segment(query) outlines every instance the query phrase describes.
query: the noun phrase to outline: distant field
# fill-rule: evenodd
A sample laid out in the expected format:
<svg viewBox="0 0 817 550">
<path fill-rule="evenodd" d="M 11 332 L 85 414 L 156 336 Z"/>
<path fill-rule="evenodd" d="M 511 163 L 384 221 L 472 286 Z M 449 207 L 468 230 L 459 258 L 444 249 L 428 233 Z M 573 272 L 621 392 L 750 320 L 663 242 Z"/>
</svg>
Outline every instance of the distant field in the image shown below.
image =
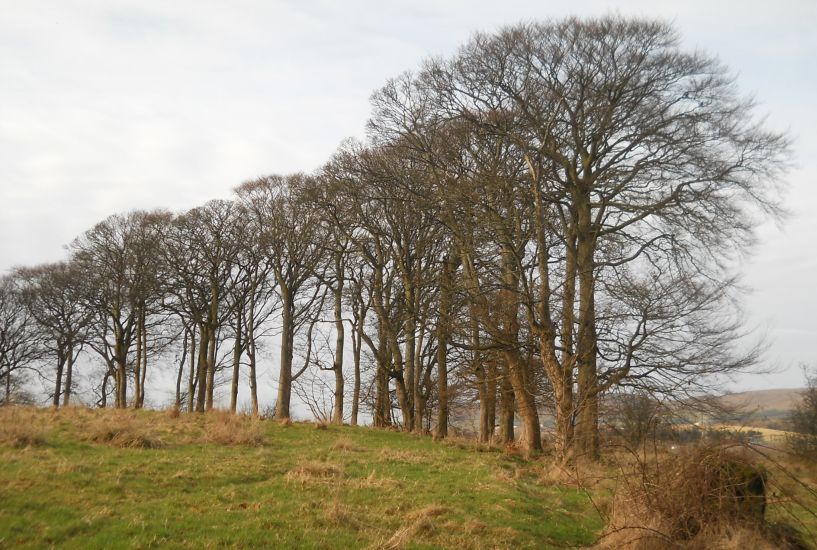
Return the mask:
<svg viewBox="0 0 817 550">
<path fill-rule="evenodd" d="M 279 548 L 562 548 L 592 544 L 603 523 L 584 491 L 539 480 L 539 465 L 496 450 L 480 452 L 469 446 L 433 442 L 430 438 L 368 428 L 334 427 L 318 429 L 312 424 L 282 425 L 219 414 L 170 416 L 163 412 L 11 409 L 0 413 L 0 547 L 109 548 L 113 547 L 156 548 L 274 547 Z"/>
</svg>

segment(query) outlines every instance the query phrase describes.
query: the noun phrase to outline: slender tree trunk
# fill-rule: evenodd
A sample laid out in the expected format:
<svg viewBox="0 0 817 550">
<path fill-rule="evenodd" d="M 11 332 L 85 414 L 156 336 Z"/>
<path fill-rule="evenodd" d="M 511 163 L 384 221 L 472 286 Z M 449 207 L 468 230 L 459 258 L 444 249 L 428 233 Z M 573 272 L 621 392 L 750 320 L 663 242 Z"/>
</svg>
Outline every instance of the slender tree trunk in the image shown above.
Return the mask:
<svg viewBox="0 0 817 550">
<path fill-rule="evenodd" d="M 127 408 L 127 350 L 125 344 L 125 336 L 124 331 L 119 323 L 114 323 L 114 360 L 116 368 L 115 378 L 116 408 Z"/>
<path fill-rule="evenodd" d="M 187 358 L 189 339 L 188 341 L 189 331 L 185 328 L 183 340 L 183 347 L 179 367 L 177 372 L 177 376 L 175 390 L 175 398 L 174 405 L 177 411 L 181 408 L 181 386 L 183 375 L 184 366 Z"/>
<path fill-rule="evenodd" d="M 256 360 L 256 348 L 254 332 L 255 324 L 255 299 L 254 295 L 255 291 L 255 287 L 253 287 L 253 293 L 251 297 L 249 316 L 246 320 L 247 324 L 247 354 L 249 361 L 249 370 L 248 374 L 251 398 L 252 415 L 256 418 L 259 414 L 259 409 L 257 387 Z"/>
<path fill-rule="evenodd" d="M 237 402 L 239 382 L 240 367 L 240 363 L 242 352 L 242 346 L 243 346 L 241 330 L 241 323 L 240 320 L 236 323 L 236 331 L 233 350 L 233 369 L 231 387 L 230 411 L 235 415 L 237 408 Z"/>
<path fill-rule="evenodd" d="M 53 398 L 53 407 L 56 408 L 60 406 L 60 399 L 62 392 L 62 382 L 64 366 L 66 362 L 64 351 L 60 350 L 57 357 L 57 364 L 55 386 L 55 390 Z"/>
<path fill-rule="evenodd" d="M 293 323 L 294 307 L 293 298 L 289 292 L 282 289 L 283 305 L 282 320 L 281 351 L 279 379 L 276 407 L 276 418 L 282 420 L 290 418 L 290 407 L 292 384 L 292 369 L 294 330 Z"/>
<path fill-rule="evenodd" d="M 136 355 L 133 368 L 134 378 L 134 399 L 133 404 L 134 408 L 140 408 L 141 388 L 141 371 L 142 349 L 142 333 L 143 327 L 141 322 L 142 318 L 140 313 L 138 311 L 135 313 L 136 317 L 136 326 L 135 330 L 136 342 Z"/>
<path fill-rule="evenodd" d="M 411 312 L 408 319 L 405 324 L 405 349 L 403 365 L 403 377 L 402 381 L 398 380 L 398 397 L 404 418 L 404 429 L 412 432 L 415 428 L 416 381 L 415 376 L 419 378 L 419 373 L 415 371 L 416 317 L 415 313 Z M 413 308 L 413 300 L 407 292 L 407 307 Z M 416 419 L 417 424 L 421 424 L 421 418 Z M 399 392 L 403 393 L 402 398 Z"/>
<path fill-rule="evenodd" d="M 209 329 L 205 323 L 199 324 L 199 332 L 200 336 L 199 349 L 197 364 L 197 398 L 195 408 L 196 412 L 205 412 L 206 391 L 207 378 L 209 338 L 210 338 Z"/>
<path fill-rule="evenodd" d="M 354 373 L 351 418 L 350 423 L 354 426 L 358 425 L 358 416 L 360 397 L 361 383 L 360 368 L 362 340 L 363 320 L 360 318 L 358 326 L 354 327 L 354 333 L 352 339 L 353 351 Z"/>
<path fill-rule="evenodd" d="M 145 385 L 147 366 L 148 344 L 146 322 L 146 306 L 143 304 L 141 316 L 142 335 L 142 345 L 141 349 L 142 353 L 142 364 L 141 371 L 140 390 L 139 401 L 138 405 L 140 409 L 144 407 L 146 390 Z"/>
<path fill-rule="evenodd" d="M 196 354 L 197 350 L 196 339 L 196 329 L 194 325 L 190 329 L 190 346 L 189 350 L 190 354 L 188 371 L 189 369 L 187 384 L 187 401 L 186 408 L 189 413 L 192 413 L 194 409 L 194 405 L 196 386 L 195 382 L 196 378 Z"/>
<path fill-rule="evenodd" d="M 210 411 L 213 407 L 214 383 L 216 360 L 216 348 L 217 338 L 215 325 L 208 326 L 209 336 L 207 355 L 207 375 L 206 379 L 207 385 L 205 410 Z"/>
<path fill-rule="evenodd" d="M 65 378 L 65 384 L 63 392 L 63 406 L 69 406 L 71 397 L 72 379 L 72 375 L 74 360 L 73 344 L 69 344 L 68 349 L 68 353 L 66 361 Z"/>
<path fill-rule="evenodd" d="M 108 370 L 105 372 L 101 386 L 101 396 L 99 404 L 100 404 L 100 408 L 107 408 L 107 387 L 109 379 L 111 374 L 111 369 L 109 364 L 108 366 Z"/>
<path fill-rule="evenodd" d="M 343 280 L 339 274 L 338 279 L 334 293 L 334 316 L 336 333 L 335 356 L 333 367 L 335 382 L 334 399 L 333 422 L 336 424 L 343 424 L 344 402 L 344 386 L 343 361 L 345 334 L 342 313 Z M 336 269 L 340 274 L 341 270 L 340 262 L 336 261 Z"/>
<path fill-rule="evenodd" d="M 256 359 L 256 355 L 254 339 L 249 342 L 248 348 L 249 370 L 249 381 L 251 400 L 252 415 L 256 418 L 259 414 L 259 406 L 257 388 Z"/>
<path fill-rule="evenodd" d="M 448 391 L 448 369 L 447 364 L 448 344 L 450 328 L 450 313 L 452 298 L 453 262 L 453 254 L 444 258 L 440 278 L 440 287 L 439 310 L 437 330 L 437 337 L 438 345 L 436 354 L 438 373 L 438 409 L 435 438 L 438 439 L 447 437 L 449 414 Z"/>
</svg>

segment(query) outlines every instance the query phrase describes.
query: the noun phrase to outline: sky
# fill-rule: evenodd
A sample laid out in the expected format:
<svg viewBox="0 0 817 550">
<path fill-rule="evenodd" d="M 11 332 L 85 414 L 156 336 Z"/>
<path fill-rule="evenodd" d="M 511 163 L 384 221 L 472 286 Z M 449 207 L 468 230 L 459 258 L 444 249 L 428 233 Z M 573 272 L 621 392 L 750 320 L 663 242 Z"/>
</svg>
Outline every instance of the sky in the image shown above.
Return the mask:
<svg viewBox="0 0 817 550">
<path fill-rule="evenodd" d="M 215 198 L 230 198 L 232 187 L 262 174 L 310 171 L 322 165 L 345 137 L 364 137 L 370 94 L 389 78 L 417 67 L 425 57 L 450 55 L 476 31 L 492 31 L 507 23 L 567 16 L 621 15 L 660 18 L 673 22 L 682 37 L 683 47 L 713 53 L 735 73 L 740 91 L 755 98 L 769 128 L 787 132 L 794 140 L 794 158 L 784 202 L 790 214 L 785 221 L 758 226 L 759 244 L 742 265 L 747 323 L 770 341 L 764 364 L 775 372 L 739 378 L 730 389 L 743 390 L 802 386 L 801 363 L 817 366 L 817 112 L 817 4 L 814 0 L 740 1 L 551 1 L 547 0 L 283 1 L 76 1 L 0 0 L 0 274 L 17 265 L 29 265 L 63 259 L 65 244 L 110 214 L 158 206 L 181 212 Z"/>
</svg>

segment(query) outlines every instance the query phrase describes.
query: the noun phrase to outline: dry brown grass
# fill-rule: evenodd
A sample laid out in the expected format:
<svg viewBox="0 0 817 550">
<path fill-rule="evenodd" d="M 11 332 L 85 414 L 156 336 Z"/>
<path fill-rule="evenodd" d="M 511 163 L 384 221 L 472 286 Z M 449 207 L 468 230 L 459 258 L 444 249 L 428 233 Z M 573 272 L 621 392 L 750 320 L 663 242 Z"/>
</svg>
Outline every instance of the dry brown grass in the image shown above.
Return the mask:
<svg viewBox="0 0 817 550">
<path fill-rule="evenodd" d="M 350 438 L 346 437 L 340 437 L 331 445 L 330 449 L 334 451 L 351 452 L 361 452 L 365 450 L 365 449 L 355 444 Z"/>
<path fill-rule="evenodd" d="M 232 414 L 226 411 L 211 411 L 205 415 L 203 442 L 225 445 L 258 446 L 263 445 L 265 440 L 263 426 L 261 420 L 252 416 Z"/>
<path fill-rule="evenodd" d="M 431 462 L 429 458 L 417 452 L 409 451 L 410 450 L 395 449 L 388 447 L 383 447 L 381 450 L 380 455 L 383 461 L 396 462 L 401 462 L 409 464 L 423 464 Z"/>
<path fill-rule="evenodd" d="M 389 539 L 374 546 L 378 550 L 398 550 L 403 548 L 410 542 L 422 533 L 430 531 L 435 528 L 435 519 L 447 512 L 447 508 L 436 505 L 430 505 L 413 513 L 408 516 L 406 524 L 397 529 Z"/>
<path fill-rule="evenodd" d="M 647 550 L 677 547 L 698 550 L 713 548 L 743 548 L 747 539 L 752 541 L 751 548 L 804 548 L 793 530 L 768 523 L 765 518 L 767 499 L 768 471 L 742 447 L 724 445 L 699 446 L 677 456 L 644 461 L 638 457 L 622 468 L 610 509 L 609 522 L 598 546 L 605 548 L 625 548 Z"/>
<path fill-rule="evenodd" d="M 390 491 L 400 487 L 400 482 L 399 481 L 389 477 L 378 476 L 374 470 L 367 477 L 356 479 L 352 482 L 354 486 L 359 488 L 374 489 L 385 491 Z"/>
<path fill-rule="evenodd" d="M 163 440 L 159 437 L 154 429 L 131 411 L 122 411 L 114 410 L 97 416 L 92 420 L 84 424 L 82 431 L 82 438 L 88 441 L 109 445 L 114 447 L 127 448 L 156 449 L 165 446 Z"/>
<path fill-rule="evenodd" d="M 17 448 L 38 447 L 46 444 L 47 440 L 46 431 L 35 409 L 28 407 L 11 406 L 7 407 L 0 407 L 0 444 Z"/>
<path fill-rule="evenodd" d="M 0 407 L 0 444 L 19 447 L 43 445 L 52 431 L 64 430 L 83 440 L 117 447 L 154 449 L 166 446 L 166 441 L 171 441 L 175 444 L 203 444 L 258 446 L 265 444 L 265 430 L 261 420 L 252 416 L 232 414 L 226 411 L 213 410 L 203 414 L 182 414 L 175 406 L 165 410 L 165 414 L 157 414 L 147 411 L 128 409 L 90 409 L 83 407 L 70 407 L 55 409 L 42 409 L 15 406 L 6 408 Z"/>
<path fill-rule="evenodd" d="M 297 482 L 302 484 L 325 483 L 332 483 L 343 476 L 343 471 L 341 466 L 332 463 L 309 460 L 303 460 L 297 466 L 286 473 L 284 477 L 288 482 Z"/>
</svg>

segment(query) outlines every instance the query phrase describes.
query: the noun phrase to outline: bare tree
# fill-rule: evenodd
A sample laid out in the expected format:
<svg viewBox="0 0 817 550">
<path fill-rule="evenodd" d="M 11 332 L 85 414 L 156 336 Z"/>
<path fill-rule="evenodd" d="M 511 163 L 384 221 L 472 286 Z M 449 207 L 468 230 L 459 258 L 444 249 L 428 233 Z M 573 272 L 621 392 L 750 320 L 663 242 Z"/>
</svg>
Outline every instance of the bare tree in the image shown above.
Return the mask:
<svg viewBox="0 0 817 550">
<path fill-rule="evenodd" d="M 59 406 L 61 397 L 63 406 L 69 406 L 73 387 L 73 367 L 87 339 L 88 328 L 94 312 L 86 304 L 80 291 L 82 273 L 75 264 L 64 262 L 19 269 L 16 274 L 22 289 L 22 298 L 34 323 L 42 338 L 45 357 L 55 362 L 53 403 L 55 407 Z"/>
<path fill-rule="evenodd" d="M 26 371 L 35 367 L 35 362 L 39 360 L 43 353 L 43 336 L 37 328 L 29 310 L 26 306 L 18 282 L 14 276 L 3 276 L 0 280 L 0 378 L 4 387 L 3 404 L 7 405 L 15 402 L 15 390 L 19 390 Z"/>
<path fill-rule="evenodd" d="M 754 121 L 752 105 L 737 95 L 733 79 L 717 61 L 703 54 L 682 52 L 673 28 L 663 23 L 613 18 L 520 24 L 491 35 L 477 34 L 454 59 L 430 61 L 419 75 L 395 80 L 375 97 L 375 127 L 388 139 L 405 139 L 448 179 L 457 181 L 471 162 L 442 163 L 479 140 L 507 149 L 515 167 L 522 163 L 522 175 L 504 179 L 506 187 L 517 199 L 525 196 L 525 208 L 498 212 L 498 221 L 507 224 L 518 215 L 529 234 L 527 245 L 505 248 L 504 292 L 513 292 L 539 347 L 539 359 L 556 392 L 557 450 L 564 455 L 574 446 L 573 422 L 576 418 L 575 442 L 580 453 L 598 456 L 598 397 L 606 389 L 631 377 L 653 378 L 660 371 L 700 382 L 718 367 L 698 352 L 690 363 L 671 353 L 659 354 L 660 343 L 669 344 L 661 325 L 667 302 L 641 315 L 608 323 L 604 314 L 624 299 L 625 286 L 614 282 L 620 275 L 639 280 L 638 289 L 682 281 L 700 306 L 691 308 L 695 313 L 731 299 L 730 261 L 751 242 L 752 219 L 776 211 L 775 193 L 788 150 L 786 137 L 767 131 Z M 724 345 L 737 326 L 720 317 L 703 331 L 721 346 L 718 361 L 735 351 Z M 668 315 L 688 333 L 703 316 L 684 315 L 683 307 Z M 470 128 L 456 149 L 439 145 L 452 137 L 451 124 Z M 744 368 L 752 359 L 731 356 L 721 370 Z"/>
<path fill-rule="evenodd" d="M 239 198 L 256 219 L 257 227 L 262 228 L 258 237 L 268 258 L 277 284 L 275 288 L 282 308 L 281 359 L 278 383 L 278 397 L 276 403 L 276 419 L 290 418 L 290 410 L 293 376 L 293 344 L 296 332 L 308 320 L 321 291 L 313 276 L 323 261 L 324 249 L 321 242 L 319 214 L 305 202 L 300 194 L 312 184 L 306 176 L 298 174 L 289 176 L 269 176 L 246 182 L 236 189 Z"/>
<path fill-rule="evenodd" d="M 133 404 L 140 407 L 144 397 L 143 387 L 147 353 L 147 304 L 155 300 L 154 257 L 158 254 L 156 243 L 158 228 L 168 220 L 169 214 L 164 211 L 135 211 L 125 215 L 113 215 L 75 239 L 71 245 L 72 261 L 81 273 L 83 298 L 94 313 L 88 345 L 108 363 L 113 372 L 116 390 L 116 407 L 123 408 L 128 405 L 127 380 L 134 376 L 136 391 Z"/>
<path fill-rule="evenodd" d="M 164 305 L 179 316 L 191 334 L 191 350 L 197 347 L 196 361 L 189 364 L 191 376 L 188 382 L 188 409 L 192 408 L 192 401 L 195 389 L 196 412 L 203 412 L 212 408 L 216 383 L 216 372 L 219 368 L 218 354 L 220 345 L 227 335 L 223 332 L 236 310 L 230 288 L 237 266 L 240 242 L 235 233 L 240 224 L 237 217 L 238 207 L 235 202 L 215 200 L 176 218 L 164 238 L 164 257 L 169 269 L 165 292 L 173 298 Z"/>
</svg>

